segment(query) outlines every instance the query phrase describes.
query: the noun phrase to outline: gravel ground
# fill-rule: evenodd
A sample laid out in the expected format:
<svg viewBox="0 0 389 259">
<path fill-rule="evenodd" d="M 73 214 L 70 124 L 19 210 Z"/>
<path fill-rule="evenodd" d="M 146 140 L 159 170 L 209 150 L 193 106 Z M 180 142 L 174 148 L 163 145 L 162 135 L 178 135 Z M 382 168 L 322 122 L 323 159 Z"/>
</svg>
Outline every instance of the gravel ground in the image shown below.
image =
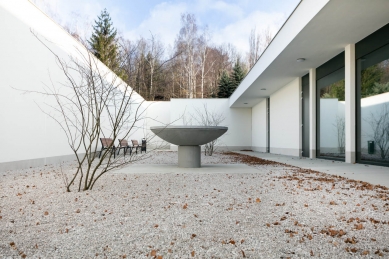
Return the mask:
<svg viewBox="0 0 389 259">
<path fill-rule="evenodd" d="M 209 258 L 389 258 L 389 192 L 387 188 L 259 159 L 230 153 L 201 158 L 204 164 L 244 163 L 258 169 L 257 173 L 238 172 L 231 174 L 199 174 L 193 173 L 171 174 L 127 174 L 111 172 L 101 178 L 92 191 L 66 193 L 58 165 L 52 165 L 24 170 L 1 173 L 0 192 L 0 258 Z M 177 160 L 177 152 L 157 152 L 151 158 L 136 162 L 144 164 L 174 164 Z M 63 166 L 67 174 L 74 172 L 74 164 L 68 163 Z"/>
</svg>

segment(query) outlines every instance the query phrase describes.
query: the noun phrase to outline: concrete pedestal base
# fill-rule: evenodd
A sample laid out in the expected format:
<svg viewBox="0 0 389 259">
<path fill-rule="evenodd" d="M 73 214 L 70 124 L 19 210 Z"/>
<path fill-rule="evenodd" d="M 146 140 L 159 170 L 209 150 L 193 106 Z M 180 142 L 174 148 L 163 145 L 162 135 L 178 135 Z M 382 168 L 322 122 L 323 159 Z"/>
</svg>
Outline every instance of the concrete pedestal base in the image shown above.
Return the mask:
<svg viewBox="0 0 389 259">
<path fill-rule="evenodd" d="M 200 146 L 178 146 L 178 166 L 184 168 L 200 168 L 201 166 L 201 150 Z"/>
</svg>

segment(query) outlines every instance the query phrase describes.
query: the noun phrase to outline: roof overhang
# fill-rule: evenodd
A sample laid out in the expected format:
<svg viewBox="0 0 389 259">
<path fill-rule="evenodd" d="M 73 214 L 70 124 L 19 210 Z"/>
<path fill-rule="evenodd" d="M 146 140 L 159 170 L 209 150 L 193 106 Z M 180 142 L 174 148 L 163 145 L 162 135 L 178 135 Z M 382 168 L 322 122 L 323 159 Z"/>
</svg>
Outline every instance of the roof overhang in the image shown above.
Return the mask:
<svg viewBox="0 0 389 259">
<path fill-rule="evenodd" d="M 346 45 L 356 43 L 380 28 L 389 23 L 389 0 L 364 1 L 346 0 L 302 0 L 269 45 L 260 58 L 229 99 L 230 107 L 252 107 L 261 101 L 277 91 L 297 77 L 301 77 L 308 73 L 310 68 L 316 68 L 343 51 Z M 305 58 L 305 62 L 298 62 L 297 58 Z"/>
</svg>

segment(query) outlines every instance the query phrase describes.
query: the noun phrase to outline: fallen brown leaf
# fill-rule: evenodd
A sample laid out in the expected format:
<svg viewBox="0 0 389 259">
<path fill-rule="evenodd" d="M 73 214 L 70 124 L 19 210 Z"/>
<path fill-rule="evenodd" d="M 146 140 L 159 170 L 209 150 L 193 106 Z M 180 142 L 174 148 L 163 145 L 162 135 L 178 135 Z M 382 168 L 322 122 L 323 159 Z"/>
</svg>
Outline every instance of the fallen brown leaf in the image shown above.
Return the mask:
<svg viewBox="0 0 389 259">
<path fill-rule="evenodd" d="M 349 250 L 354 253 L 355 253 L 359 250 L 358 249 L 354 247 Z"/>
<path fill-rule="evenodd" d="M 355 224 L 355 228 L 358 230 L 360 230 L 364 228 L 362 224 L 361 223 L 359 224 Z"/>
</svg>

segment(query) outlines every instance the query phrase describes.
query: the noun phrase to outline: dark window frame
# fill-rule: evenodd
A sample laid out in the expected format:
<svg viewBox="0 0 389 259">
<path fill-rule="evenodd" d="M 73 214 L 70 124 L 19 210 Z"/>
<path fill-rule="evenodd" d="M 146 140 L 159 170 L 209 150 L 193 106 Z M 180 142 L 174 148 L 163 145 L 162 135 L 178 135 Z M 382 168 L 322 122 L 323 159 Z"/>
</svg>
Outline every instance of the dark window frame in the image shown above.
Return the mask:
<svg viewBox="0 0 389 259">
<path fill-rule="evenodd" d="M 389 162 L 384 162 L 367 160 L 363 160 L 361 155 L 362 145 L 362 120 L 361 101 L 362 93 L 361 76 L 359 72 L 361 71 L 360 62 L 367 56 L 375 52 L 382 51 L 383 48 L 388 48 L 389 44 L 389 23 L 375 32 L 358 42 L 355 46 L 356 57 L 355 64 L 356 77 L 355 80 L 356 93 L 355 98 L 356 111 L 355 115 L 356 125 L 356 162 L 362 164 L 368 164 L 389 167 Z"/>
<path fill-rule="evenodd" d="M 339 54 L 322 65 L 316 69 L 316 126 L 316 157 L 322 159 L 332 160 L 339 161 L 345 161 L 345 158 L 337 157 L 321 156 L 320 153 L 320 90 L 326 86 L 320 86 L 319 81 L 332 74 L 336 73 L 342 69 L 343 69 L 343 75 L 345 71 L 345 53 L 344 51 Z"/>
</svg>

